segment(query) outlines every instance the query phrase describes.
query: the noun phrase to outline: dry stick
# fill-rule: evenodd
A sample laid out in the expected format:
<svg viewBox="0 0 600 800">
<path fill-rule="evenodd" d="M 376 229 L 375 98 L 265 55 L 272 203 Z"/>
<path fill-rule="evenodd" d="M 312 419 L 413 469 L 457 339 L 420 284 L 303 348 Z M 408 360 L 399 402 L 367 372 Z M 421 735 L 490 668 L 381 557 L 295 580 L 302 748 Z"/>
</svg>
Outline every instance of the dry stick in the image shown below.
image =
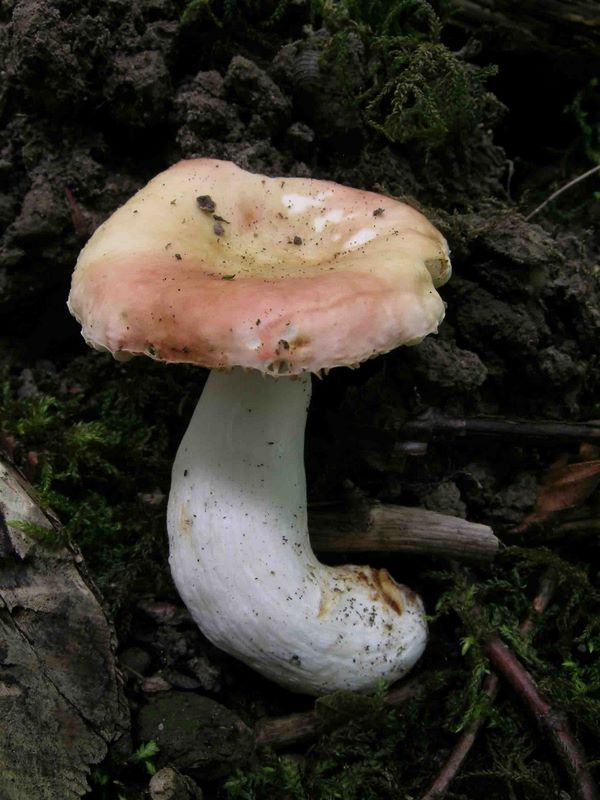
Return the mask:
<svg viewBox="0 0 600 800">
<path fill-rule="evenodd" d="M 405 438 L 413 440 L 423 437 L 427 440 L 438 437 L 497 437 L 516 440 L 531 439 L 538 444 L 552 446 L 561 443 L 579 443 L 583 441 L 600 443 L 600 422 L 588 422 L 572 423 L 547 420 L 543 421 L 513 420 L 494 418 L 452 418 L 434 414 L 428 414 L 421 417 L 401 423 L 395 426 L 396 433 Z"/>
<path fill-rule="evenodd" d="M 258 746 L 268 746 L 275 750 L 281 749 L 313 739 L 318 735 L 322 727 L 321 719 L 316 711 L 308 711 L 279 717 L 260 719 L 255 727 L 255 741 Z M 413 678 L 402 686 L 389 692 L 386 696 L 384 702 L 391 708 L 399 707 L 416 694 L 423 684 L 422 678 Z"/>
<path fill-rule="evenodd" d="M 573 179 L 552 194 L 542 203 L 525 217 L 525 221 L 529 221 L 548 204 L 564 192 L 595 173 L 600 172 L 600 165 L 598 165 Z"/>
<path fill-rule="evenodd" d="M 475 741 L 480 729 L 486 720 L 482 714 L 467 727 L 456 744 L 444 766 L 432 785 L 421 800 L 436 800 L 443 797 L 462 766 Z M 535 618 L 545 611 L 553 595 L 556 584 L 555 578 L 550 571 L 542 577 L 538 594 L 532 602 L 529 612 L 520 626 L 520 631 L 525 636 L 529 634 L 533 625 Z M 488 706 L 492 707 L 497 695 L 500 681 L 497 675 L 491 674 L 484 679 L 482 690 L 488 699 Z"/>
<path fill-rule="evenodd" d="M 574 533 L 594 531 L 600 531 L 600 519 L 596 518 L 590 518 L 588 519 L 582 519 L 564 522 L 558 525 L 557 528 L 561 533 Z"/>
<path fill-rule="evenodd" d="M 500 672 L 530 709 L 547 732 L 559 756 L 573 777 L 574 789 L 581 800 L 598 800 L 598 789 L 589 769 L 584 755 L 570 730 L 566 715 L 555 711 L 539 692 L 532 678 L 509 648 L 498 637 L 485 644 L 485 651 L 496 669 Z"/>
<path fill-rule="evenodd" d="M 66 200 L 70 208 L 72 224 L 76 234 L 81 235 L 89 233 L 89 222 L 79 207 L 72 193 L 68 187 L 65 187 L 64 191 Z"/>
<path fill-rule="evenodd" d="M 449 17 L 449 24 L 461 26 L 488 37 L 493 32 L 493 41 L 503 50 L 523 52 L 524 47 L 522 41 L 526 42 L 526 51 L 563 52 L 568 48 L 595 47 L 600 31 L 600 14 L 596 0 L 557 0 L 531 5 L 527 3 L 509 7 L 501 0 L 451 0 L 452 13 Z M 567 44 L 557 41 L 557 33 L 564 39 L 565 29 L 568 33 Z"/>
<path fill-rule="evenodd" d="M 423 509 L 384 504 L 362 502 L 343 508 L 337 506 L 309 508 L 309 527 L 313 548 L 319 552 L 399 552 L 434 555 L 464 561 L 491 561 L 499 550 L 499 541 L 489 526 Z"/>
<path fill-rule="evenodd" d="M 499 638 L 495 637 L 485 645 L 485 650 L 492 663 L 524 700 L 548 732 L 560 756 L 567 766 L 575 781 L 579 797 L 583 800 L 597 800 L 598 796 L 596 786 L 577 744 L 570 731 L 565 716 L 556 713 L 538 691 L 533 680 L 514 655 Z M 485 717 L 481 716 L 471 724 L 458 741 L 442 770 L 428 791 L 420 800 L 438 800 L 444 796 L 467 756 L 484 721 Z M 556 577 L 550 569 L 541 579 L 538 593 L 532 602 L 529 612 L 519 627 L 523 636 L 529 635 L 537 617 L 543 613 L 548 606 L 556 588 Z M 491 707 L 497 695 L 500 681 L 497 675 L 491 673 L 484 681 L 483 690 Z"/>
<path fill-rule="evenodd" d="M 445 796 L 451 783 L 458 773 L 472 746 L 483 723 L 483 717 L 481 716 L 465 730 L 454 747 L 448 759 L 429 790 L 422 796 L 421 800 L 436 800 Z M 484 680 L 483 688 L 491 706 L 496 696 L 499 682 L 497 676 L 491 675 Z"/>
</svg>

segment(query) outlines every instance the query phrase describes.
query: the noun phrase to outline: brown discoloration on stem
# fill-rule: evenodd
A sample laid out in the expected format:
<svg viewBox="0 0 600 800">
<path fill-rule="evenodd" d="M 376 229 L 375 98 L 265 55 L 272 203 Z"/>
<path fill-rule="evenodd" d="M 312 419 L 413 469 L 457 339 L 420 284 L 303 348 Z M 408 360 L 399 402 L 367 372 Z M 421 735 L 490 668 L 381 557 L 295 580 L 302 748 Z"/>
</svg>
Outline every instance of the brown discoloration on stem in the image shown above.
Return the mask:
<svg viewBox="0 0 600 800">
<path fill-rule="evenodd" d="M 330 607 L 332 598 L 331 594 L 327 591 L 322 591 L 320 599 L 319 609 L 317 617 L 319 618 L 323 617 L 328 611 Z"/>
<path fill-rule="evenodd" d="M 382 599 L 393 611 L 400 615 L 404 612 L 404 600 L 401 589 L 397 583 L 395 582 L 386 569 L 373 570 L 373 578 Z"/>
<path fill-rule="evenodd" d="M 179 529 L 182 536 L 190 536 L 192 529 L 192 522 L 188 509 L 187 504 L 183 504 L 181 508 L 180 517 L 180 524 Z"/>
</svg>

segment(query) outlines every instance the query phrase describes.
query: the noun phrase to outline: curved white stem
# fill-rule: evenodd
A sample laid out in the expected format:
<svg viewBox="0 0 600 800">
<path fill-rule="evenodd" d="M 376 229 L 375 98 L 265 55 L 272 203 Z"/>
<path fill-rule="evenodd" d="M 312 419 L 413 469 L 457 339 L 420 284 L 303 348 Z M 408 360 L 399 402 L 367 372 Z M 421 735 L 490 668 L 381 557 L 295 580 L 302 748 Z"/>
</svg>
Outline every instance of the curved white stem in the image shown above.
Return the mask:
<svg viewBox="0 0 600 800">
<path fill-rule="evenodd" d="M 355 566 L 329 567 L 318 563 L 308 539 L 303 451 L 305 419 L 310 399 L 310 377 L 274 379 L 236 369 L 230 374 L 212 372 L 179 449 L 174 466 L 168 513 L 171 570 L 179 593 L 201 630 L 213 643 L 276 682 L 295 691 L 318 695 L 339 689 L 373 691 L 381 678 L 391 683 L 409 670 L 424 650 L 427 627 L 420 597 L 394 582 L 387 571 Z"/>
</svg>

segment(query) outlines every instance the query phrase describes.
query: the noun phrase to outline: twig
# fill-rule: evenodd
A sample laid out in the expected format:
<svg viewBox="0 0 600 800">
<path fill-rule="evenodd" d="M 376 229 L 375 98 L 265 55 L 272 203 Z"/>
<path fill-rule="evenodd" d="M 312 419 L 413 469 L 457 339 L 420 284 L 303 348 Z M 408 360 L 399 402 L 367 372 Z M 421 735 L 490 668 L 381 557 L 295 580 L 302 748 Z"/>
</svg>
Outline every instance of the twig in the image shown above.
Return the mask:
<svg viewBox="0 0 600 800">
<path fill-rule="evenodd" d="M 268 746 L 275 750 L 279 750 L 294 745 L 305 742 L 314 738 L 318 735 L 322 727 L 321 719 L 315 710 L 278 717 L 261 719 L 255 726 L 255 739 L 257 746 Z M 423 684 L 423 678 L 414 678 L 398 688 L 390 691 L 385 698 L 385 704 L 391 708 L 398 707 L 414 696 Z"/>
<path fill-rule="evenodd" d="M 522 635 L 526 637 L 530 635 L 532 629 L 538 618 L 545 612 L 549 605 L 556 590 L 557 580 L 554 570 L 550 569 L 541 577 L 538 592 L 531 603 L 528 612 L 522 621 L 519 629 Z"/>
<path fill-rule="evenodd" d="M 484 644 L 484 650 L 495 669 L 514 689 L 547 733 L 559 757 L 563 762 L 573 780 L 573 791 L 580 800 L 598 800 L 598 790 L 579 745 L 570 730 L 566 715 L 556 711 L 540 693 L 533 679 L 515 655 L 498 637 L 494 636 Z M 465 732 L 464 741 L 460 740 L 440 775 L 434 784 L 422 800 L 437 800 L 442 797 L 470 749 L 483 722 L 481 718 Z M 532 604 L 530 611 L 520 627 L 524 636 L 529 634 L 536 618 L 547 606 L 553 594 L 555 579 L 549 571 L 542 580 L 540 591 Z M 498 690 L 498 678 L 490 675 L 484 684 L 484 690 L 492 703 Z"/>
<path fill-rule="evenodd" d="M 484 719 L 481 715 L 465 730 L 454 747 L 444 766 L 427 792 L 422 796 L 421 800 L 438 800 L 444 797 L 470 751 L 483 724 Z M 499 679 L 494 675 L 490 675 L 484 680 L 483 689 L 488 698 L 490 706 L 494 701 L 498 690 Z"/>
<path fill-rule="evenodd" d="M 308 741 L 316 737 L 319 731 L 320 726 L 318 717 L 315 711 L 307 711 L 279 717 L 260 719 L 255 726 L 255 739 L 257 746 L 268 746 L 275 750 L 281 749 Z"/>
<path fill-rule="evenodd" d="M 422 796 L 421 800 L 438 800 L 445 795 L 469 753 L 485 720 L 485 716 L 481 715 L 470 724 L 460 737 L 443 767 L 428 791 Z M 545 611 L 551 600 L 556 587 L 556 580 L 552 571 L 548 571 L 541 579 L 538 593 L 532 602 L 528 613 L 520 625 L 520 632 L 525 636 L 529 635 L 537 617 Z M 498 692 L 500 681 L 496 674 L 489 674 L 484 680 L 482 689 L 488 700 L 488 707 L 492 707 Z"/>
<path fill-rule="evenodd" d="M 64 187 L 64 191 L 66 200 L 70 210 L 72 223 L 75 233 L 79 235 L 83 235 L 89 232 L 89 221 L 83 213 L 77 203 L 72 193 L 68 187 Z"/>
<path fill-rule="evenodd" d="M 600 171 L 600 164 L 573 179 L 552 194 L 542 203 L 525 217 L 525 221 L 529 221 L 536 215 L 546 206 L 557 197 L 575 185 L 594 174 Z"/>
<path fill-rule="evenodd" d="M 395 428 L 396 433 L 409 440 L 428 440 L 439 437 L 495 437 L 518 440 L 527 439 L 535 440 L 536 444 L 554 446 L 561 443 L 600 442 L 600 423 L 591 421 L 578 423 L 548 420 L 538 421 L 489 418 L 451 418 L 433 414 L 426 414 L 419 418 L 398 424 Z"/>
<path fill-rule="evenodd" d="M 564 522 L 557 526 L 557 529 L 562 533 L 574 533 L 596 531 L 600 531 L 600 519 L 596 518 L 589 518 L 587 519 L 581 519 Z"/>
<path fill-rule="evenodd" d="M 494 638 L 485 645 L 485 651 L 496 669 L 509 683 L 546 731 L 559 757 L 567 768 L 573 779 L 573 790 L 581 800 L 598 800 L 598 790 L 579 745 L 570 729 L 566 715 L 553 709 L 549 702 L 540 694 L 533 679 L 510 649 L 498 638 Z"/>
<path fill-rule="evenodd" d="M 489 526 L 423 509 L 384 504 L 363 502 L 337 507 L 310 507 L 309 528 L 314 549 L 320 552 L 398 552 L 426 554 L 465 561 L 491 561 L 499 550 L 499 541 Z"/>
</svg>

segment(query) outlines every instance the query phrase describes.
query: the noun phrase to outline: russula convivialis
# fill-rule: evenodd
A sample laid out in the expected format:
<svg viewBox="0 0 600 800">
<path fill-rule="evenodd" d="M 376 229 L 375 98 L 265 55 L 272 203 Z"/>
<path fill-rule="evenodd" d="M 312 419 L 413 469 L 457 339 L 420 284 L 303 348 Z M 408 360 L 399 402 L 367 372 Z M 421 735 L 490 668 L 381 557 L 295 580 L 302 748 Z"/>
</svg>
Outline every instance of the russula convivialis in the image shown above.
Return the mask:
<svg viewBox="0 0 600 800">
<path fill-rule="evenodd" d="M 390 198 L 325 181 L 269 177 L 248 173 L 228 162 L 198 159 L 180 162 L 154 178 L 96 231 L 78 258 L 68 308 L 81 323 L 86 342 L 121 359 L 144 353 L 160 361 L 193 363 L 213 368 L 174 463 L 168 514 L 171 571 L 179 593 L 202 631 L 213 643 L 289 689 L 318 695 L 339 689 L 372 691 L 381 679 L 392 682 L 411 668 L 426 646 L 426 623 L 421 599 L 382 569 L 358 566 L 328 567 L 317 562 L 308 539 L 303 450 L 304 427 L 311 389 L 310 373 L 338 366 L 351 366 L 403 344 L 415 344 L 437 329 L 445 310 L 436 288 L 450 276 L 447 244 L 439 232 L 416 210 Z"/>
</svg>

